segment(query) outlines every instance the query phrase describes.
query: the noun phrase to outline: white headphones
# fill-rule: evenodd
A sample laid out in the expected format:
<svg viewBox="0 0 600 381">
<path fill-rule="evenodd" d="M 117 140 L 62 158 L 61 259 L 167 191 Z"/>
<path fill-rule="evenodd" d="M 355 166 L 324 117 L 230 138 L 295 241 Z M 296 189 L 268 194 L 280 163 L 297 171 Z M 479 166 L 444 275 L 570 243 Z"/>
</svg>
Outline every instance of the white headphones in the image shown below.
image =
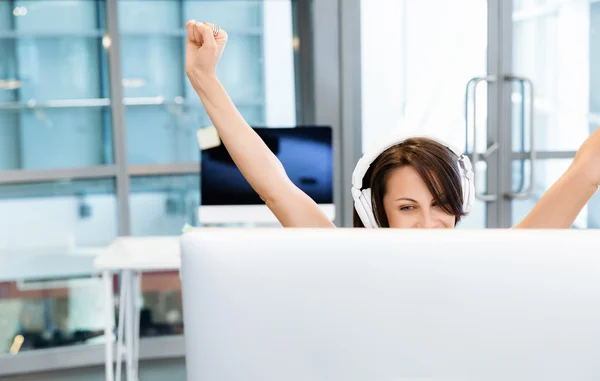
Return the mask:
<svg viewBox="0 0 600 381">
<path fill-rule="evenodd" d="M 458 156 L 458 163 L 461 179 L 461 184 L 463 196 L 463 210 L 466 214 L 470 212 L 474 203 L 475 193 L 474 175 L 471 163 L 468 157 L 449 145 L 429 136 L 414 136 L 394 135 L 377 144 L 360 159 L 355 168 L 352 177 L 352 194 L 354 201 L 355 210 L 366 228 L 375 228 L 379 227 L 376 221 L 373 211 L 371 192 L 371 188 L 361 189 L 362 185 L 363 179 L 371 164 L 378 158 L 381 153 L 394 146 L 400 144 L 409 138 L 426 138 L 437 142 L 445 146 Z"/>
</svg>

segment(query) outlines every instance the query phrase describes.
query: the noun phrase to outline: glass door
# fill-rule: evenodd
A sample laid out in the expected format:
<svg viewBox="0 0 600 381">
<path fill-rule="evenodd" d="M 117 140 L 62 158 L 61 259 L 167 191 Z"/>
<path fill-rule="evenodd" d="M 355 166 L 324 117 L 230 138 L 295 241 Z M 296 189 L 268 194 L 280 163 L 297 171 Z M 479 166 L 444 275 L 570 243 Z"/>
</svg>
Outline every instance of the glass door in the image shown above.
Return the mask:
<svg viewBox="0 0 600 381">
<path fill-rule="evenodd" d="M 504 22 L 507 44 L 502 48 L 509 61 L 504 73 L 505 107 L 500 111 L 510 116 L 499 126 L 504 132 L 500 143 L 506 146 L 500 163 L 511 174 L 505 178 L 509 183 L 502 187 L 506 197 L 497 223 L 500 227 L 509 227 L 521 221 L 545 192 L 567 169 L 580 145 L 600 123 L 600 69 L 597 64 L 600 60 L 600 36 L 593 26 L 600 21 L 600 3 L 589 0 L 513 0 L 508 2 Z M 595 199 L 582 211 L 574 224 L 576 228 L 600 228 L 600 200 Z"/>
<path fill-rule="evenodd" d="M 592 26 L 600 19 L 600 3 L 589 0 L 528 0 L 494 1 L 488 2 L 488 25 L 487 72 L 473 78 L 466 83 L 465 118 L 467 147 L 478 169 L 477 199 L 486 205 L 485 228 L 508 228 L 518 223 L 528 214 L 544 193 L 567 169 L 581 144 L 600 123 L 600 92 L 595 84 L 600 82 L 600 70 L 595 63 L 600 60 L 600 37 Z M 600 228 L 600 197 L 595 197 L 581 213 L 574 224 L 575 228 Z"/>
</svg>

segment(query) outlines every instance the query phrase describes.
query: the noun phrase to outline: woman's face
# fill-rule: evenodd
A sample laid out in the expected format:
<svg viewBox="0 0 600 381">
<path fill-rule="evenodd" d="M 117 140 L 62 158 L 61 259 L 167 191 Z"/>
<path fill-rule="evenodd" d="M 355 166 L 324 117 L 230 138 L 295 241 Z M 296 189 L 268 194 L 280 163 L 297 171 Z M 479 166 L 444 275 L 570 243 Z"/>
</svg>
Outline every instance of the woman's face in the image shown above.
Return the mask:
<svg viewBox="0 0 600 381">
<path fill-rule="evenodd" d="M 455 228 L 456 216 L 447 213 L 435 203 L 432 195 L 416 170 L 410 166 L 405 166 L 391 171 L 387 181 L 385 195 L 383 201 L 385 212 L 387 216 L 390 228 Z"/>
</svg>

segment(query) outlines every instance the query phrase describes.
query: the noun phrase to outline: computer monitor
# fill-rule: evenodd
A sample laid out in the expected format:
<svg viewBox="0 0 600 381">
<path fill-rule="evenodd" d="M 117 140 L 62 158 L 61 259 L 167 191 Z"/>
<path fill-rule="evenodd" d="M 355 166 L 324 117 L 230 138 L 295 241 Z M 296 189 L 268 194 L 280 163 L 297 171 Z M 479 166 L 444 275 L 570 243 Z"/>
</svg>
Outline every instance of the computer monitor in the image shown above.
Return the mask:
<svg viewBox="0 0 600 381">
<path fill-rule="evenodd" d="M 252 381 L 300 381 L 312 380 L 376 381 L 433 380 L 516 381 L 600 380 L 600 252 L 598 248 L 598 233 L 594 231 L 327 229 L 215 229 L 195 230 L 182 236 L 182 270 L 187 380 Z"/>
<path fill-rule="evenodd" d="M 333 157 L 331 128 L 320 126 L 304 126 L 293 128 L 254 128 L 257 133 L 281 162 L 292 182 L 316 201 L 331 220 L 335 219 L 335 211 L 333 201 Z M 245 179 L 232 160 L 224 145 L 219 146 L 201 151 L 201 198 L 198 216 L 199 222 L 203 224 L 258 223 L 277 223 L 275 217 Z"/>
</svg>

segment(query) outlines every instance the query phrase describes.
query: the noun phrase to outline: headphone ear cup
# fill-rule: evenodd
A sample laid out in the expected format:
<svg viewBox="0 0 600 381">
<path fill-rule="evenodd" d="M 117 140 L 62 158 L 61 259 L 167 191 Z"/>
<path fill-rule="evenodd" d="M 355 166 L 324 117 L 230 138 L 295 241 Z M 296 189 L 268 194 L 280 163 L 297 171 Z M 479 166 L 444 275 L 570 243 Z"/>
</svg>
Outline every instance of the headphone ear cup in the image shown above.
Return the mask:
<svg viewBox="0 0 600 381">
<path fill-rule="evenodd" d="M 357 213 L 366 228 L 372 228 L 377 227 L 374 216 L 372 211 L 371 200 L 371 194 L 370 189 L 366 189 L 362 191 L 356 188 L 352 188 L 352 194 L 354 201 L 354 206 Z"/>
<path fill-rule="evenodd" d="M 463 211 L 467 214 L 471 212 L 474 203 L 475 187 L 474 178 L 474 174 L 471 163 L 468 157 L 462 154 L 459 159 L 459 166 L 461 170 L 461 181 L 463 197 Z"/>
<path fill-rule="evenodd" d="M 370 228 L 374 228 L 378 227 L 373 211 L 371 190 L 372 189 L 368 188 L 361 191 L 361 200 L 365 214 L 369 221 Z"/>
<path fill-rule="evenodd" d="M 469 188 L 470 184 L 468 180 L 464 175 L 462 179 L 463 197 L 463 209 L 464 213 L 468 213 L 467 214 L 471 212 L 470 197 L 470 192 Z"/>
<path fill-rule="evenodd" d="M 358 189 L 353 187 L 351 191 L 354 201 L 354 207 L 360 219 L 365 227 L 368 228 L 372 227 L 370 223 L 370 220 L 364 206 L 362 198 L 362 192 Z"/>
</svg>

